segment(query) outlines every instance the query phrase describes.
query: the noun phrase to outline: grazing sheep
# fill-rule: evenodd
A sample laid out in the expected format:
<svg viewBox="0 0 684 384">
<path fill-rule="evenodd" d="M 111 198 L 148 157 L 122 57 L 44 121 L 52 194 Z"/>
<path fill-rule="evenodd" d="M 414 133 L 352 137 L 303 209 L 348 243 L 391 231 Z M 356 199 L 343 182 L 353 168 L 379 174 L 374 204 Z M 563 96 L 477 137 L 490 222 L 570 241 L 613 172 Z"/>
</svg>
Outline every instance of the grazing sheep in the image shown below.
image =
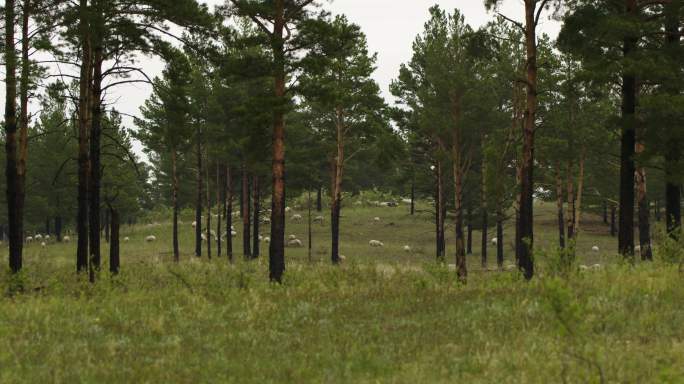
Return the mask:
<svg viewBox="0 0 684 384">
<path fill-rule="evenodd" d="M 324 217 L 322 216 L 316 216 L 313 221 L 314 223 L 318 223 L 323 224 L 324 222 Z"/>
<path fill-rule="evenodd" d="M 206 234 L 205 233 L 201 233 L 201 237 L 202 241 L 206 242 L 207 240 Z"/>
<path fill-rule="evenodd" d="M 302 247 L 303 245 L 302 241 L 298 239 L 292 239 L 287 242 L 288 247 Z"/>
<path fill-rule="evenodd" d="M 343 255 L 339 255 L 339 259 L 342 261 L 346 260 L 346 257 Z"/>
<path fill-rule="evenodd" d="M 62 240 L 64 241 L 62 242 L 69 243 L 71 239 L 70 238 L 69 236 L 64 236 Z"/>
<path fill-rule="evenodd" d="M 412 201 L 411 199 L 405 198 L 401 200 L 403 201 L 402 202 L 406 204 L 410 204 Z"/>
<path fill-rule="evenodd" d="M 580 265 L 579 268 L 581 271 L 585 271 L 589 269 L 589 267 L 585 265 Z"/>
<path fill-rule="evenodd" d="M 289 235 L 288 239 L 291 240 L 293 240 L 297 238 L 296 235 L 292 234 L 290 235 Z"/>
<path fill-rule="evenodd" d="M 299 214 L 294 214 L 291 218 L 292 221 L 295 222 L 301 222 L 302 220 L 302 216 Z"/>
<path fill-rule="evenodd" d="M 602 268 L 601 264 L 593 264 L 591 267 L 591 269 L 596 270 L 600 270 Z"/>
<path fill-rule="evenodd" d="M 145 238 L 146 243 L 147 242 L 153 242 L 157 240 L 155 235 L 150 235 Z"/>
<path fill-rule="evenodd" d="M 635 252 L 637 253 L 641 253 L 641 247 L 640 245 L 636 245 L 634 249 Z"/>
<path fill-rule="evenodd" d="M 495 237 L 494 239 L 493 237 L 491 241 L 492 245 L 497 245 L 498 243 L 498 238 Z"/>
<path fill-rule="evenodd" d="M 290 207 L 286 207 L 285 210 L 286 214 L 287 213 L 291 212 L 292 209 Z"/>
<path fill-rule="evenodd" d="M 267 237 L 264 237 L 263 241 L 266 243 L 270 243 L 270 237 L 266 236 Z"/>
<path fill-rule="evenodd" d="M 216 232 L 214 231 L 216 230 L 210 230 L 210 233 L 212 237 L 216 238 L 217 236 Z"/>
<path fill-rule="evenodd" d="M 383 243 L 377 240 L 371 240 L 369 243 L 370 246 L 373 247 L 383 247 L 384 245 Z"/>
<path fill-rule="evenodd" d="M 512 271 L 516 269 L 516 266 L 513 264 L 508 264 L 507 266 L 506 264 L 505 270 L 508 271 Z"/>
<path fill-rule="evenodd" d="M 33 241 L 33 237 L 31 236 L 27 236 L 26 238 L 26 242 L 29 243 L 31 243 Z"/>
<path fill-rule="evenodd" d="M 41 242 L 41 247 L 44 248 L 46 247 L 46 243 L 45 242 Z"/>
<path fill-rule="evenodd" d="M 381 221 L 380 217 L 374 217 L 373 220 L 375 222 L 379 222 Z"/>
<path fill-rule="evenodd" d="M 123 241 L 124 239 L 124 242 L 128 242 L 130 240 L 129 237 L 124 237 Z"/>
<path fill-rule="evenodd" d="M 235 231 L 231 231 L 231 236 L 233 237 L 237 236 L 237 232 Z"/>
<path fill-rule="evenodd" d="M 35 240 L 42 240 L 42 235 L 40 234 L 36 234 L 34 237 Z"/>
<path fill-rule="evenodd" d="M 410 253 L 412 251 L 410 246 L 409 245 L 405 245 L 403 248 L 404 251 L 408 253 Z"/>
<path fill-rule="evenodd" d="M 595 252 L 599 252 L 600 250 L 601 249 L 597 246 L 595 245 L 592 247 L 592 251 Z"/>
<path fill-rule="evenodd" d="M 45 235 L 44 238 L 47 242 L 48 241 L 50 240 L 50 235 Z"/>
<path fill-rule="evenodd" d="M 270 218 L 264 218 L 263 220 L 263 224 L 270 224 L 271 222 Z"/>
<path fill-rule="evenodd" d="M 196 220 L 195 222 L 194 220 L 192 223 L 192 228 L 196 228 L 197 224 Z"/>
<path fill-rule="evenodd" d="M 261 235 L 259 235 L 258 238 L 259 241 L 263 241 L 263 236 Z"/>
</svg>

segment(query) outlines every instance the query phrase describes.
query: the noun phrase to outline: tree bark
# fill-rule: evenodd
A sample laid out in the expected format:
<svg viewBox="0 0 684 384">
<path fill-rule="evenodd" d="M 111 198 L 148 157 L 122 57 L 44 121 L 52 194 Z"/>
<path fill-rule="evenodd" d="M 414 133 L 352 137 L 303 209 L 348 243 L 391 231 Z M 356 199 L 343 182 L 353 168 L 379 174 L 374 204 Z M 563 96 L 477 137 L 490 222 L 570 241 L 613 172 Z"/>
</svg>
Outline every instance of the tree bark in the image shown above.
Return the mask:
<svg viewBox="0 0 684 384">
<path fill-rule="evenodd" d="M 608 206 L 607 201 L 604 200 L 602 204 L 603 206 L 603 223 L 607 225 L 609 224 L 608 217 Z"/>
<path fill-rule="evenodd" d="M 653 261 L 653 256 L 651 248 L 650 221 L 649 203 L 647 193 L 646 169 L 640 166 L 635 173 L 637 194 L 638 214 L 639 238 L 641 259 L 645 261 Z M 637 143 L 636 149 L 636 153 L 641 153 L 644 151 L 644 147 L 642 143 Z"/>
<path fill-rule="evenodd" d="M 504 232 L 503 225 L 504 215 L 502 211 L 498 209 L 497 214 L 496 230 L 497 234 L 497 265 L 500 271 L 503 269 L 504 257 Z"/>
<path fill-rule="evenodd" d="M 205 235 L 207 239 L 207 256 L 210 261 L 212 255 L 211 251 L 212 249 L 211 220 L 211 197 L 209 165 L 209 159 L 207 154 L 205 166 L 205 171 L 206 193 L 205 197 L 206 199 L 206 226 Z"/>
<path fill-rule="evenodd" d="M 16 92 L 16 54 L 14 48 L 14 41 L 15 0 L 6 0 L 5 5 L 5 64 L 6 68 L 5 81 L 6 98 L 5 103 L 5 135 L 7 198 L 9 229 L 9 265 L 12 272 L 16 273 L 20 271 L 22 267 L 23 230 L 21 216 L 22 212 L 17 208 L 18 197 L 20 193 L 20 183 L 17 164 L 18 160 L 16 135 L 17 131 Z"/>
<path fill-rule="evenodd" d="M 573 166 L 572 161 L 569 161 L 567 167 L 567 175 L 566 173 L 567 181 L 567 205 L 568 203 L 566 220 L 567 222 L 567 239 L 570 247 L 574 247 L 575 237 L 575 226 L 574 228 L 575 220 L 574 216 L 575 210 L 575 198 L 574 189 L 573 170 Z"/>
<path fill-rule="evenodd" d="M 63 239 L 62 234 L 62 217 L 59 215 L 54 218 L 54 231 L 56 239 L 56 241 L 61 243 Z"/>
<path fill-rule="evenodd" d="M 682 156 L 682 144 L 680 140 L 671 140 L 665 154 L 665 176 L 666 180 L 665 193 L 666 205 L 665 209 L 666 229 L 669 237 L 675 240 L 680 240 L 682 229 L 681 210 L 681 180 L 679 174 L 680 163 Z M 677 3 L 673 2 L 665 7 L 666 16 L 666 44 L 671 52 L 679 52 L 680 47 L 681 35 L 680 31 L 681 27 L 681 1 Z M 671 87 L 668 91 L 671 95 L 676 96 L 680 95 L 682 90 L 678 83 L 672 82 Z M 677 131 L 682 127 L 672 127 L 670 131 Z M 659 210 L 656 215 L 659 217 Z M 674 60 L 679 60 L 675 56 Z"/>
<path fill-rule="evenodd" d="M 472 255 L 473 252 L 472 243 L 473 238 L 472 211 L 470 207 L 467 210 L 467 233 L 466 250 L 466 254 L 471 255 Z"/>
<path fill-rule="evenodd" d="M 576 197 L 574 209 L 574 223 L 575 239 L 579 236 L 581 221 L 582 205 L 585 175 L 586 151 L 587 149 L 583 148 L 580 156 L 579 167 L 579 172 L 577 184 Z"/>
<path fill-rule="evenodd" d="M 412 178 L 411 187 L 411 193 L 410 200 L 411 198 L 410 209 L 410 215 L 412 215 L 412 217 L 415 213 L 415 177 Z"/>
<path fill-rule="evenodd" d="M 626 258 L 632 259 L 634 255 L 634 234 L 635 168 L 634 158 L 636 141 L 635 128 L 636 97 L 637 91 L 635 75 L 625 70 L 622 75 L 622 103 L 621 107 L 622 121 L 620 185 L 618 251 Z M 624 37 L 623 48 L 623 57 L 630 60 L 637 48 L 637 39 L 629 34 Z M 637 0 L 625 0 L 626 12 L 634 17 L 637 13 Z"/>
<path fill-rule="evenodd" d="M 251 247 L 251 228 L 250 221 L 251 219 L 250 214 L 251 210 L 250 203 L 250 188 L 249 177 L 246 165 L 243 163 L 242 172 L 242 206 L 243 210 L 242 214 L 243 226 L 243 257 L 248 260 L 252 258 Z"/>
<path fill-rule="evenodd" d="M 90 115 L 92 70 L 91 50 L 88 1 L 80 0 L 80 34 L 82 54 L 80 80 L 79 113 L 79 131 L 78 180 L 78 201 L 77 224 L 78 239 L 77 252 L 77 271 L 81 272 L 88 269 L 88 248 L 89 242 L 88 219 L 89 197 L 88 189 L 90 169 L 88 129 L 90 125 L 89 117 Z"/>
<path fill-rule="evenodd" d="M 196 195 L 195 218 L 196 225 L 195 230 L 195 257 L 201 257 L 202 251 L 202 219 L 203 199 L 202 190 L 203 186 L 202 167 L 202 142 L 201 125 L 197 122 L 196 133 L 196 163 L 197 168 L 196 185 Z"/>
<path fill-rule="evenodd" d="M 339 252 L 339 233 L 341 205 L 342 183 L 344 159 L 344 151 L 345 147 L 344 136 L 345 125 L 343 112 L 341 107 L 336 107 L 336 136 L 337 152 L 333 161 L 334 166 L 332 178 L 333 182 L 332 187 L 331 226 L 331 256 L 332 262 L 335 266 L 340 263 Z"/>
<path fill-rule="evenodd" d="M 462 145 L 461 108 L 461 100 L 459 96 L 452 97 L 452 117 L 453 121 L 452 134 L 452 168 L 454 180 L 455 228 L 455 259 L 458 279 L 464 284 L 467 280 L 467 271 L 465 241 L 463 229 L 463 189 L 465 170 Z M 483 269 L 488 268 L 485 260 L 483 264 Z"/>
<path fill-rule="evenodd" d="M 178 229 L 179 205 L 178 200 L 178 191 L 179 185 L 177 167 L 178 169 L 177 160 L 177 153 L 175 148 L 171 148 L 172 174 L 172 200 L 173 218 L 172 241 L 174 262 L 178 263 L 180 259 Z"/>
<path fill-rule="evenodd" d="M 89 234 L 90 250 L 89 254 L 90 260 L 90 275 L 91 283 L 95 278 L 95 272 L 99 271 L 101 262 L 100 235 L 100 219 L 101 210 L 100 204 L 101 178 L 102 174 L 100 156 L 101 146 L 102 106 L 102 80 L 103 48 L 103 36 L 101 16 L 99 8 L 95 17 L 97 27 L 94 34 L 93 61 L 93 74 L 91 106 L 90 155 L 89 200 Z"/>
<path fill-rule="evenodd" d="M 252 179 L 253 181 L 253 221 L 252 252 L 252 258 L 258 258 L 260 255 L 259 227 L 260 215 L 260 188 L 259 177 L 255 174 Z"/>
<path fill-rule="evenodd" d="M 617 232 L 616 219 L 616 208 L 615 206 L 611 206 L 611 212 L 610 229 L 610 233 L 612 237 L 615 237 Z"/>
<path fill-rule="evenodd" d="M 527 97 L 523 135 L 521 173 L 521 187 L 519 221 L 519 246 L 517 250 L 518 265 L 524 276 L 528 280 L 534 276 L 534 268 L 532 255 L 534 238 L 533 233 L 534 160 L 534 146 L 535 124 L 537 108 L 537 53 L 536 22 L 535 15 L 537 0 L 525 0 L 526 28 L 525 34 L 527 58 Z"/>
<path fill-rule="evenodd" d="M 233 241 L 232 237 L 233 227 L 232 221 L 233 201 L 232 176 L 231 169 L 228 165 L 226 168 L 226 252 L 229 262 L 233 263 Z"/>
<path fill-rule="evenodd" d="M 285 149 L 284 140 L 285 122 L 284 109 L 287 103 L 286 96 L 286 82 L 284 34 L 285 26 L 285 0 L 275 0 L 274 9 L 272 44 L 274 67 L 274 92 L 277 105 L 274 111 L 272 150 L 273 150 L 272 163 L 272 175 L 273 179 L 271 223 L 271 240 L 269 250 L 269 277 L 271 281 L 282 282 L 282 276 L 285 270 Z"/>
<path fill-rule="evenodd" d="M 562 250 L 566 247 L 565 241 L 565 232 L 564 209 L 564 204 L 563 200 L 564 196 L 563 189 L 561 172 L 560 165 L 560 161 L 556 161 L 556 171 L 555 175 L 556 181 L 556 190 L 557 210 L 558 226 L 559 246 Z"/>
<path fill-rule="evenodd" d="M 443 172 L 442 163 L 439 159 L 436 163 L 437 184 L 435 201 L 436 233 L 436 255 L 438 261 L 443 262 L 446 256 L 445 251 L 444 215 L 444 203 Z"/>
<path fill-rule="evenodd" d="M 486 171 L 486 163 L 483 157 L 481 168 L 481 207 L 482 221 L 481 244 L 481 263 L 483 266 L 487 265 L 488 251 L 488 215 L 489 217 L 487 198 Z"/>
<path fill-rule="evenodd" d="M 217 162 L 216 167 L 216 196 L 217 226 L 216 235 L 217 251 L 217 257 L 220 257 L 222 254 L 222 249 L 221 238 L 222 234 L 221 230 L 222 214 L 226 210 L 222 206 L 221 192 L 222 186 L 220 178 L 221 167 L 219 162 Z M 225 202 L 225 200 L 222 201 Z"/>
<path fill-rule="evenodd" d="M 115 275 L 119 273 L 120 265 L 120 248 L 119 235 L 120 223 L 119 214 L 118 210 L 110 207 L 110 216 L 111 224 L 110 228 L 111 232 L 110 237 L 110 263 L 109 269 L 111 274 Z"/>
</svg>

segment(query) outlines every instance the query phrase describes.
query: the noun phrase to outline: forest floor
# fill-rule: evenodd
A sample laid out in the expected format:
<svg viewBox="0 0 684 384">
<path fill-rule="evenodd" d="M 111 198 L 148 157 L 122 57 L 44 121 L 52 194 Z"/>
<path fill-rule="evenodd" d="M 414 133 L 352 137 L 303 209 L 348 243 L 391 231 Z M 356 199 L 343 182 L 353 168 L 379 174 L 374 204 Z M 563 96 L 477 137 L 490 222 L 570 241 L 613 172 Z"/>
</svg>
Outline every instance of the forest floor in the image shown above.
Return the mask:
<svg viewBox="0 0 684 384">
<path fill-rule="evenodd" d="M 468 383 L 633 382 L 684 382 L 684 273 L 679 264 L 666 262 L 656 248 L 656 262 L 629 265 L 614 253 L 616 242 L 600 219 L 587 215 L 577 247 L 578 263 L 568 274 L 554 270 L 556 228 L 551 204 L 538 205 L 537 247 L 538 275 L 528 283 L 516 273 L 495 270 L 495 246 L 489 245 L 489 269 L 480 268 L 479 232 L 475 233 L 468 285 L 460 285 L 448 265 L 434 263 L 433 228 L 427 211 L 411 217 L 405 208 L 348 208 L 343 211 L 341 252 L 347 258 L 341 267 L 328 266 L 328 223 L 314 225 L 313 261 L 309 261 L 306 249 L 288 249 L 286 279 L 281 286 L 267 282 L 267 246 L 258 261 L 242 262 L 240 235 L 234 239 L 235 263 L 230 266 L 225 256 L 199 259 L 193 257 L 191 218 L 185 217 L 181 229 L 182 263 L 171 263 L 169 222 L 123 226 L 121 237 L 131 237 L 122 244 L 122 273 L 113 279 L 103 272 L 94 286 L 75 274 L 75 244 L 27 245 L 21 293 L 10 293 L 9 273 L 0 271 L 0 383 L 31 382 L 86 382 L 90 383 L 169 382 L 302 383 L 306 382 L 411 383 L 460 382 Z M 294 234 L 306 244 L 306 212 L 299 212 L 305 217 L 303 223 L 288 223 L 287 234 Z M 506 264 L 512 264 L 512 228 L 506 227 Z M 449 230 L 447 261 L 452 264 L 451 241 L 453 236 Z M 579 265 L 601 264 L 601 269 L 582 270 Z M 383 248 L 369 248 L 372 239 L 384 242 Z M 145 243 L 147 235 L 156 235 L 157 242 Z M 410 245 L 412 252 L 403 252 L 403 246 Z M 600 252 L 590 250 L 598 244 Z"/>
</svg>

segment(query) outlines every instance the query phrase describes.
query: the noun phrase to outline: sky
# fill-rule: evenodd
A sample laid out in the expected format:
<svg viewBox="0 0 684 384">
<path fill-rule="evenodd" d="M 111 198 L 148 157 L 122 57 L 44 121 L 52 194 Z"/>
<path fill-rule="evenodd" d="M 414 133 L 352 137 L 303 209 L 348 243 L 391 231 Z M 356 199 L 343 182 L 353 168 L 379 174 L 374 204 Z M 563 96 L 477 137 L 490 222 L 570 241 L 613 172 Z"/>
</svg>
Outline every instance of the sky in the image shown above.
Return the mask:
<svg viewBox="0 0 684 384">
<path fill-rule="evenodd" d="M 366 34 L 370 52 L 378 54 L 377 67 L 374 77 L 378 83 L 386 100 L 392 103 L 392 97 L 389 92 L 389 85 L 393 79 L 397 77 L 400 65 L 409 61 L 412 53 L 412 43 L 417 35 L 421 33 L 424 23 L 428 20 L 428 8 L 436 4 L 449 11 L 457 8 L 464 14 L 466 21 L 474 28 L 478 28 L 494 18 L 495 14 L 486 10 L 484 6 L 484 0 L 321 0 L 323 7 L 334 15 L 345 14 L 351 22 L 358 24 Z M 123 121 L 127 128 L 134 128 L 132 116 L 139 116 L 139 108 L 150 95 L 151 87 L 146 84 L 129 84 L 112 89 L 107 96 L 106 103 L 124 114 Z M 524 15 L 524 4 L 522 0 L 503 0 L 499 12 L 512 19 L 521 20 Z M 151 78 L 161 74 L 164 64 L 160 59 L 143 57 L 138 63 Z M 547 17 L 542 17 L 540 24 L 540 31 L 555 37 L 560 27 L 559 23 L 551 20 Z M 226 0 L 200 0 L 211 7 L 222 4 Z M 4 84 L 0 84 L 0 102 L 4 105 Z M 141 148 L 136 144 L 136 152 L 141 153 Z"/>
</svg>

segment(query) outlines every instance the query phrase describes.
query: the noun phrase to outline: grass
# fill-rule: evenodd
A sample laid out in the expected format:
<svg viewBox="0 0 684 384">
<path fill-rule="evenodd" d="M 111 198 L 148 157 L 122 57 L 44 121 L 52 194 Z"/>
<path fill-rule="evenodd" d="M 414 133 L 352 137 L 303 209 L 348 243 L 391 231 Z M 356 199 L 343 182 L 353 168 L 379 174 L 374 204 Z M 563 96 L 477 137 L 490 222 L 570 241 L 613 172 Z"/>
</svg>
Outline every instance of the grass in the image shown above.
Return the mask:
<svg viewBox="0 0 684 384">
<path fill-rule="evenodd" d="M 285 283 L 281 286 L 268 284 L 266 258 L 250 263 L 240 260 L 230 266 L 224 257 L 198 261 L 192 257 L 192 230 L 187 217 L 182 232 L 183 262 L 179 265 L 168 262 L 168 223 L 123 228 L 132 241 L 122 244 L 122 274 L 113 279 L 103 274 L 95 286 L 74 275 L 74 245 L 28 246 L 23 293 L 0 297 L 0 382 L 226 382 L 245 383 L 296 382 L 425 383 L 442 382 L 493 383 L 606 382 L 684 382 L 684 276 L 677 265 L 661 262 L 627 265 L 608 252 L 615 240 L 596 230 L 583 234 L 578 245 L 579 263 L 603 262 L 604 267 L 597 271 L 574 271 L 560 277 L 540 263 L 540 277 L 526 283 L 515 273 L 480 270 L 478 254 L 472 256 L 469 284 L 459 285 L 452 270 L 433 262 L 431 225 L 427 216 L 409 217 L 403 208 L 349 208 L 343 217 L 342 252 L 348 258 L 341 268 L 328 267 L 325 239 L 329 226 L 315 226 L 315 263 L 308 263 L 305 249 L 289 249 Z M 538 243 L 552 245 L 555 227 L 541 225 L 538 229 Z M 304 224 L 288 224 L 288 231 L 305 240 Z M 8 293 L 9 274 L 0 273 L 0 289 Z M 369 239 L 383 240 L 385 248 L 377 249 L 368 247 Z M 142 241 L 149 233 L 158 236 L 156 244 Z M 598 243 L 603 251 L 596 255 L 586 250 Z M 401 247 L 411 245 L 413 253 L 404 253 Z"/>
</svg>

